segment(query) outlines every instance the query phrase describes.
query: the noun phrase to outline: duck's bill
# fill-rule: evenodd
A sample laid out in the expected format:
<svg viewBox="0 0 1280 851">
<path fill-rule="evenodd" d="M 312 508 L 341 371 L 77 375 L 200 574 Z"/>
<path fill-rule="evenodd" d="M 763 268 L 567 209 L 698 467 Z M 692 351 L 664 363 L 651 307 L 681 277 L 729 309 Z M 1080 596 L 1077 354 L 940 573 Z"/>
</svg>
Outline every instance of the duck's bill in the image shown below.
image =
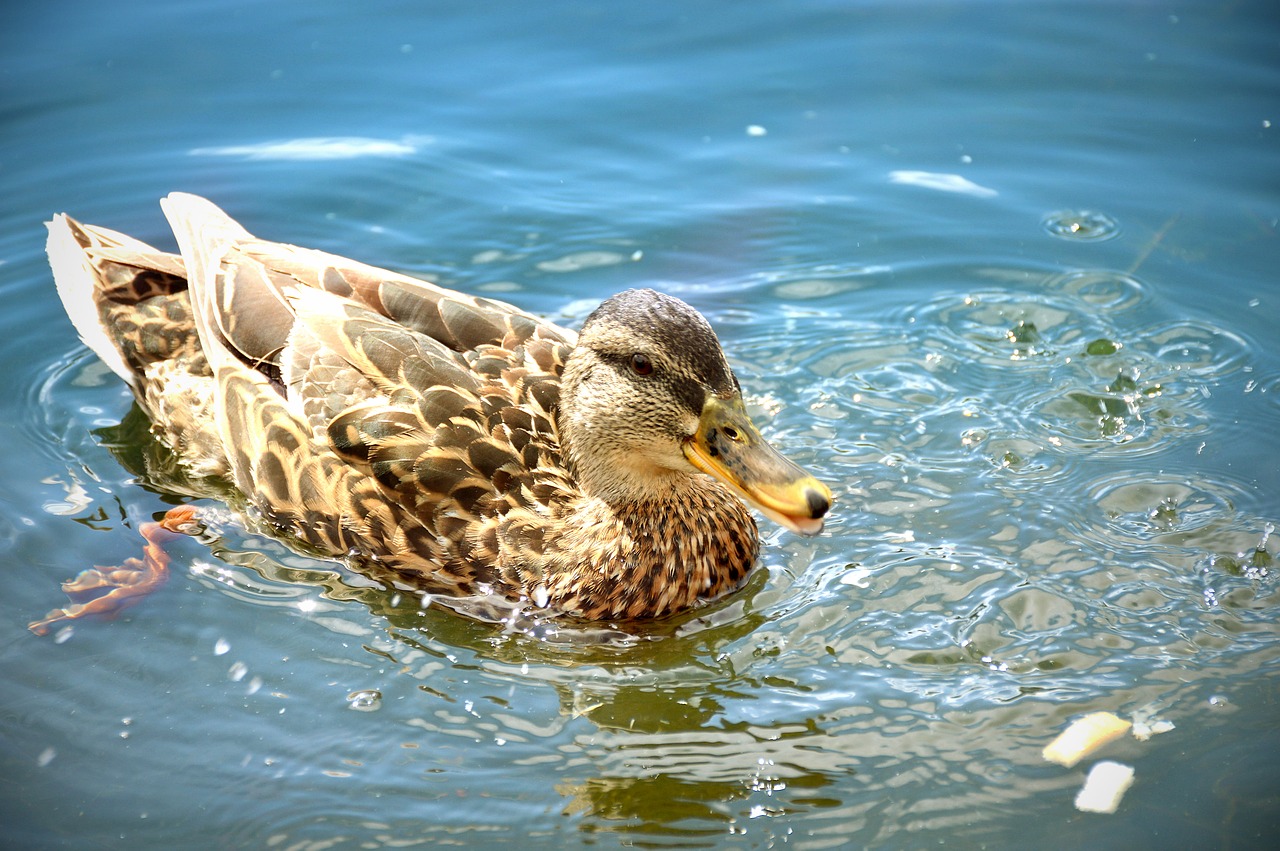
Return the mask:
<svg viewBox="0 0 1280 851">
<path fill-rule="evenodd" d="M 747 414 L 741 398 L 736 396 L 731 399 L 710 398 L 703 408 L 697 433 L 685 441 L 684 454 L 693 466 L 730 487 L 735 493 L 770 519 L 798 534 L 809 536 L 818 534 L 823 529 L 823 519 L 831 506 L 832 496 L 828 488 L 765 441 Z"/>
</svg>

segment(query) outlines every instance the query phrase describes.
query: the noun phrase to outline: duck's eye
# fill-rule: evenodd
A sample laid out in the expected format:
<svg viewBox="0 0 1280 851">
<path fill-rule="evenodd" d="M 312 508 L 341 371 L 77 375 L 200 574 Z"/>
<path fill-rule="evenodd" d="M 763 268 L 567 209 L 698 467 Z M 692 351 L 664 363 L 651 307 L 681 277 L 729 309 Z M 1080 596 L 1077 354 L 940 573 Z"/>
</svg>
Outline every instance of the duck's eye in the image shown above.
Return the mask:
<svg viewBox="0 0 1280 851">
<path fill-rule="evenodd" d="M 653 365 L 650 359 L 645 355 L 641 353 L 636 353 L 631 356 L 630 364 L 633 370 L 637 375 L 646 376 L 653 372 Z"/>
</svg>

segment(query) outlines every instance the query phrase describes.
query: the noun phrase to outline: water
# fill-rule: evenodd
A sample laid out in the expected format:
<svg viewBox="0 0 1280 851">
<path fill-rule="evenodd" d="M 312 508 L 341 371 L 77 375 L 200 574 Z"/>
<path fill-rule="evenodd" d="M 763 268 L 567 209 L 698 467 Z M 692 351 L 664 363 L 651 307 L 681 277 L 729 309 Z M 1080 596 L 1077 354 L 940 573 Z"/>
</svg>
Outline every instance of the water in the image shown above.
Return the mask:
<svg viewBox="0 0 1280 851">
<path fill-rule="evenodd" d="M 12 847 L 373 847 L 385 845 L 775 847 L 1268 847 L 1280 822 L 1276 539 L 1280 397 L 1277 321 L 1280 30 L 1269 4 L 949 3 L 364 4 L 66 4 L 15 7 L 3 32 L 0 267 L 4 453 L 0 548 L 7 578 L 0 660 L 0 832 Z M 653 285 L 689 300 L 714 322 L 770 439 L 831 484 L 838 503 L 827 533 L 810 542 L 766 526 L 761 570 L 745 590 L 700 614 L 625 635 L 565 631 L 526 636 L 463 619 L 243 532 L 231 515 L 212 514 L 210 535 L 173 544 L 175 574 L 161 592 L 122 615 L 37 639 L 24 624 L 62 602 L 58 581 L 137 553 L 136 527 L 176 501 L 146 488 L 147 437 L 120 385 L 78 345 L 51 289 L 40 222 L 58 210 L 170 246 L 155 199 L 174 188 L 207 194 L 264 236 L 332 250 L 576 322 L 603 296 L 630 286 Z M 1042 762 L 1039 751 L 1073 717 L 1098 709 L 1175 726 L 1143 743 L 1129 737 L 1071 770 Z M 1137 780 L 1114 816 L 1077 813 L 1071 804 L 1088 767 L 1102 756 L 1134 766 Z"/>
</svg>

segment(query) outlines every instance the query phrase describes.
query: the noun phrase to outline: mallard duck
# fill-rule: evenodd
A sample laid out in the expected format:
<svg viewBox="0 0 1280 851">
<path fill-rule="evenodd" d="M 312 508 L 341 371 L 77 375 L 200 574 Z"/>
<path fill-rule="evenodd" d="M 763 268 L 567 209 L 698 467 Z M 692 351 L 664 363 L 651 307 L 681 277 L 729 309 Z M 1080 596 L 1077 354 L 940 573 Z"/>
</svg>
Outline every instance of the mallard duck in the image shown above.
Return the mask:
<svg viewBox="0 0 1280 851">
<path fill-rule="evenodd" d="M 157 434 L 198 475 L 228 481 L 271 529 L 315 551 L 388 567 L 405 583 L 435 595 L 496 595 L 526 607 L 600 622 L 654 618 L 696 606 L 741 585 L 758 555 L 758 530 L 746 504 L 801 536 L 818 534 L 832 501 L 829 489 L 766 443 L 745 410 L 740 388 L 709 322 L 685 302 L 649 289 L 629 290 L 602 302 L 576 334 L 504 303 L 471 296 L 323 252 L 257 239 L 207 199 L 175 192 L 161 201 L 181 254 L 166 253 L 117 232 L 57 215 L 49 224 L 48 251 L 59 294 L 83 341 L 129 385 Z"/>
</svg>

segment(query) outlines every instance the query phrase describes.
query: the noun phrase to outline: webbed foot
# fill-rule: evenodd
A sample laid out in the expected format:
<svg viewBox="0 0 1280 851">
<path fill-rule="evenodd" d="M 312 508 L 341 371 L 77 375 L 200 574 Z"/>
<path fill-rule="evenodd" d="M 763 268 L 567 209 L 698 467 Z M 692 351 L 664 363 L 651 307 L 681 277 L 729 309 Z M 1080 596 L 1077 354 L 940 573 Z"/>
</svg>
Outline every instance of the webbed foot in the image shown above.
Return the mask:
<svg viewBox="0 0 1280 851">
<path fill-rule="evenodd" d="M 145 540 L 142 558 L 127 558 L 122 565 L 106 567 L 99 566 L 83 571 L 74 579 L 63 583 L 62 588 L 73 602 L 66 607 L 54 610 L 44 617 L 28 624 L 28 628 L 37 635 L 47 634 L 52 624 L 91 615 L 114 616 L 122 609 L 137 602 L 160 587 L 168 579 L 170 558 L 162 546 L 163 542 L 193 531 L 196 512 L 194 506 L 180 506 L 169 510 L 161 520 L 143 523 L 138 530 Z"/>
</svg>

